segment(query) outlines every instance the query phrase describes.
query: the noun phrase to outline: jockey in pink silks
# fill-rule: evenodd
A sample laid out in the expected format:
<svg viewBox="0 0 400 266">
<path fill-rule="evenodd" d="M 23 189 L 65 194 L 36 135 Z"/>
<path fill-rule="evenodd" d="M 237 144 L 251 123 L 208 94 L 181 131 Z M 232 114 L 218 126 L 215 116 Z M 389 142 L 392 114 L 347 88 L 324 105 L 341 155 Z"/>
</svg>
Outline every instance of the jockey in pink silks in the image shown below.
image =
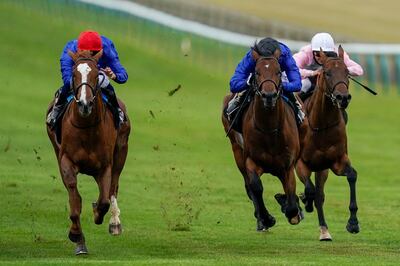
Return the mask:
<svg viewBox="0 0 400 266">
<path fill-rule="evenodd" d="M 328 56 L 337 57 L 337 48 L 331 35 L 327 33 L 317 33 L 312 39 L 310 45 L 305 46 L 301 48 L 299 52 L 293 55 L 293 57 L 300 71 L 301 76 L 302 80 L 302 85 L 301 92 L 306 93 L 310 92 L 314 89 L 316 80 L 315 76 L 318 74 L 318 69 L 320 65 L 318 61 L 320 49 Z M 363 75 L 363 70 L 361 66 L 357 63 L 350 59 L 349 55 L 345 51 L 344 56 L 344 62 L 348 68 L 350 76 L 359 76 Z"/>
</svg>

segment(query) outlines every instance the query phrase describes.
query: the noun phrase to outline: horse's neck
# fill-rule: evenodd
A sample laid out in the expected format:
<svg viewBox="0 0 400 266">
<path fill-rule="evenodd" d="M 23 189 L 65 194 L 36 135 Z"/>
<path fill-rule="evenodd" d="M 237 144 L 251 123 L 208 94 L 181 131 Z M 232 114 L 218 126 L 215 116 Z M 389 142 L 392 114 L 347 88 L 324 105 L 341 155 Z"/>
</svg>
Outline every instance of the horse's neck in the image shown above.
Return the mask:
<svg viewBox="0 0 400 266">
<path fill-rule="evenodd" d="M 254 124 L 257 129 L 267 132 L 278 130 L 281 127 L 283 118 L 283 108 L 284 108 L 282 99 L 280 97 L 277 101 L 275 107 L 271 108 L 265 108 L 262 99 L 257 95 L 254 100 L 253 107 L 253 114 Z"/>
<path fill-rule="evenodd" d="M 310 99 L 309 103 L 307 106 L 307 112 L 308 118 L 312 126 L 316 126 L 321 127 L 328 126 L 333 123 L 338 121 L 340 119 L 338 107 L 333 104 L 332 100 L 327 97 L 325 93 L 326 86 L 325 79 L 321 78 L 318 78 L 315 91 Z"/>
<path fill-rule="evenodd" d="M 103 105 L 102 100 L 100 95 L 96 96 L 96 101 L 93 107 L 91 114 L 87 117 L 83 117 L 79 114 L 78 105 L 76 102 L 73 102 L 73 105 L 71 106 L 72 110 L 71 120 L 75 126 L 83 128 L 86 128 L 99 126 L 105 111 L 103 107 Z"/>
</svg>

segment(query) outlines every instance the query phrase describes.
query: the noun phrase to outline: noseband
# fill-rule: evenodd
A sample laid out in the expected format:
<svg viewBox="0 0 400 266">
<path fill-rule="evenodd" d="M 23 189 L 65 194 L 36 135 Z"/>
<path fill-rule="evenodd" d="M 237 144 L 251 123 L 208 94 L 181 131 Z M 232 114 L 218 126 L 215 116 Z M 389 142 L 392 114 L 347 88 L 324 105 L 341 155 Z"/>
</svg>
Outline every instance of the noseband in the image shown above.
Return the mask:
<svg viewBox="0 0 400 266">
<path fill-rule="evenodd" d="M 73 78 L 72 80 L 72 84 L 71 89 L 74 99 L 77 103 L 80 103 L 80 101 L 77 97 L 78 89 L 85 85 L 86 85 L 90 88 L 93 95 L 93 99 L 91 100 L 95 100 L 99 89 L 98 82 L 97 82 L 95 86 L 92 85 L 87 82 L 83 82 L 79 84 L 79 85 L 75 87 L 75 83 Z M 80 58 L 75 62 L 75 66 L 79 61 L 90 61 L 94 62 L 97 67 L 97 61 L 92 58 Z"/>
</svg>

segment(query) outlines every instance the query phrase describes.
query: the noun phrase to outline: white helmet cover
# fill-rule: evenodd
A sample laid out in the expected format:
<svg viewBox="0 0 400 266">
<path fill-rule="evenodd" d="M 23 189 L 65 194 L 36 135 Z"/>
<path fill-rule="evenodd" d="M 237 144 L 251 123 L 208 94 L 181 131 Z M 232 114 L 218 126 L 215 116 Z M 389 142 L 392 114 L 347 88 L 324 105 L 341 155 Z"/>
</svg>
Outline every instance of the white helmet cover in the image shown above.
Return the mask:
<svg viewBox="0 0 400 266">
<path fill-rule="evenodd" d="M 311 47 L 313 51 L 320 51 L 321 48 L 324 52 L 335 52 L 335 46 L 334 41 L 331 35 L 327 33 L 318 33 L 314 35 L 311 41 Z"/>
</svg>

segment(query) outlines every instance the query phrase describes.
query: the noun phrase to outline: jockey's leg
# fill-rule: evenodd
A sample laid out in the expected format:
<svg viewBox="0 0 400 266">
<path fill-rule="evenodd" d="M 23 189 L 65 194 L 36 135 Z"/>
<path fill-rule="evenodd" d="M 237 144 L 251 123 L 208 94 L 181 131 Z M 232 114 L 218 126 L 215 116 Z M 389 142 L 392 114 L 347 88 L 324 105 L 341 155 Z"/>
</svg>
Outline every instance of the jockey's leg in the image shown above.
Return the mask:
<svg viewBox="0 0 400 266">
<path fill-rule="evenodd" d="M 294 95 L 293 93 L 289 92 L 285 92 L 284 95 L 289 99 L 292 104 L 294 108 L 297 125 L 301 125 L 302 124 L 305 117 L 305 115 L 303 111 L 302 110 L 302 106 L 301 104 Z"/>
<path fill-rule="evenodd" d="M 52 110 L 49 113 L 47 117 L 46 122 L 51 129 L 53 129 L 55 125 L 68 103 L 67 99 L 70 91 L 70 87 L 69 84 L 64 84 L 56 93 L 54 102 Z"/>
<path fill-rule="evenodd" d="M 125 117 L 124 113 L 120 107 L 116 96 L 115 91 L 112 85 L 109 83 L 106 87 L 102 88 L 101 87 L 102 92 L 106 95 L 110 104 L 111 104 L 113 116 L 114 116 L 115 123 L 117 128 L 125 121 Z"/>
<path fill-rule="evenodd" d="M 243 91 L 238 93 L 237 92 L 234 96 L 229 102 L 227 107 L 226 112 L 229 122 L 230 120 L 231 122 L 234 117 L 234 115 L 239 109 L 241 104 L 245 97 L 244 97 L 246 90 Z"/>
</svg>

